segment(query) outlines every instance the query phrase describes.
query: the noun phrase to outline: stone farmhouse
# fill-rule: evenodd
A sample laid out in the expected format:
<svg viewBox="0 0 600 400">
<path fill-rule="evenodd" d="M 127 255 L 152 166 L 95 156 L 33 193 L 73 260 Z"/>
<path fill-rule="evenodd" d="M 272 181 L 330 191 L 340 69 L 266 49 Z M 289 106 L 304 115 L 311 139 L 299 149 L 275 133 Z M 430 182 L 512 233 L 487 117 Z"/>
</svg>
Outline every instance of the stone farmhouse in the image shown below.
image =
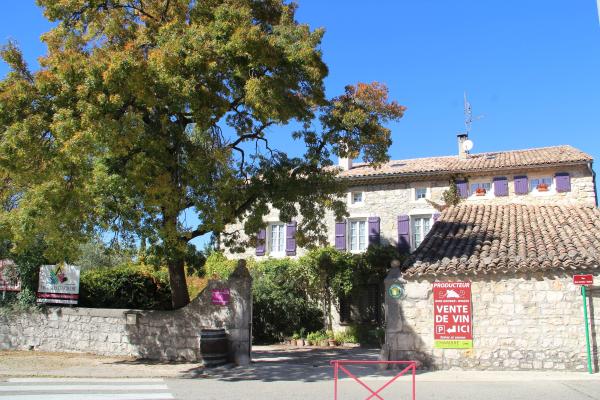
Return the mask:
<svg viewBox="0 0 600 400">
<path fill-rule="evenodd" d="M 382 352 L 383 359 L 419 359 L 432 368 L 551 369 L 580 369 L 585 367 L 585 345 L 581 295 L 571 281 L 574 273 L 592 271 L 596 276 L 600 260 L 600 212 L 597 208 L 595 177 L 591 156 L 569 145 L 472 154 L 466 152 L 467 135 L 458 135 L 458 155 L 390 161 L 379 168 L 347 159 L 339 159 L 340 178 L 349 181 L 347 200 L 349 218 L 337 222 L 332 214 L 327 216 L 329 243 L 339 250 L 362 253 L 372 243 L 391 244 L 411 254 L 404 264 L 391 269 L 384 292 L 380 282 L 365 282 L 365 287 L 352 299 L 340 299 L 337 327 L 347 322 L 382 322 L 381 302 L 385 302 L 386 343 Z M 472 285 L 473 349 L 434 349 L 432 283 L 468 280 Z M 275 208 L 266 218 L 267 228 L 258 234 L 265 242 L 243 254 L 228 254 L 233 257 L 294 257 L 304 254 L 305 250 L 297 247 L 294 238 L 296 222 L 282 223 Z M 457 206 L 445 207 L 442 196 L 449 188 L 454 181 L 461 201 Z M 393 300 L 387 291 L 393 283 L 401 284 L 404 296 Z M 592 324 L 600 322 L 600 311 L 594 311 L 593 300 L 599 294 L 592 290 L 590 301 Z"/>
</svg>

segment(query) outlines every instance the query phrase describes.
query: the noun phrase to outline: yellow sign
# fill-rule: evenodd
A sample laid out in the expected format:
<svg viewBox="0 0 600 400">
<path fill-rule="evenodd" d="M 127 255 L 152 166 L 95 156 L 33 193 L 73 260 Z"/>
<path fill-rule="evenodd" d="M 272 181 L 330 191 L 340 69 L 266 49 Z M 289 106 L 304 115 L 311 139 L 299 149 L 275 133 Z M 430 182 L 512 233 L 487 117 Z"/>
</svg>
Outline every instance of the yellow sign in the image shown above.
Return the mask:
<svg viewBox="0 0 600 400">
<path fill-rule="evenodd" d="M 473 340 L 435 340 L 435 348 L 442 349 L 468 349 L 473 348 Z"/>
</svg>

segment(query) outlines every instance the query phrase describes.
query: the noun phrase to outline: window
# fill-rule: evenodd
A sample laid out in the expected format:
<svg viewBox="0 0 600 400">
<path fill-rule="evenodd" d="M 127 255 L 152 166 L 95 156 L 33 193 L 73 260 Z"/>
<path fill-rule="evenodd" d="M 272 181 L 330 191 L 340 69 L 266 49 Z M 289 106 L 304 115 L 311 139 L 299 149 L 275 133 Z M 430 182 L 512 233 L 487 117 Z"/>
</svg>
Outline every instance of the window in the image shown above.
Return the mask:
<svg viewBox="0 0 600 400">
<path fill-rule="evenodd" d="M 426 199 L 427 195 L 427 188 L 416 188 L 415 191 L 415 200 Z"/>
<path fill-rule="evenodd" d="M 269 234 L 269 249 L 270 253 L 278 254 L 279 253 L 283 253 L 285 249 L 285 224 L 275 223 L 277 224 L 271 224 L 269 228 L 270 233 Z"/>
<path fill-rule="evenodd" d="M 355 220 L 349 222 L 349 245 L 350 251 L 356 252 L 360 252 L 365 250 L 367 246 L 367 233 L 366 220 Z"/>
<path fill-rule="evenodd" d="M 550 191 L 553 187 L 553 178 L 551 177 L 540 177 L 538 178 L 532 178 L 530 181 L 530 186 L 529 190 L 532 192 L 546 192 Z"/>
<path fill-rule="evenodd" d="M 471 183 L 470 188 L 470 195 L 473 196 L 484 196 L 492 194 L 492 187 L 491 182 L 479 182 L 477 183 Z"/>
<path fill-rule="evenodd" d="M 431 216 L 416 216 L 412 218 L 412 222 L 413 248 L 417 248 L 422 242 L 425 237 L 431 228 Z"/>
<path fill-rule="evenodd" d="M 363 192 L 352 192 L 351 195 L 351 204 L 358 204 L 363 203 Z"/>
</svg>

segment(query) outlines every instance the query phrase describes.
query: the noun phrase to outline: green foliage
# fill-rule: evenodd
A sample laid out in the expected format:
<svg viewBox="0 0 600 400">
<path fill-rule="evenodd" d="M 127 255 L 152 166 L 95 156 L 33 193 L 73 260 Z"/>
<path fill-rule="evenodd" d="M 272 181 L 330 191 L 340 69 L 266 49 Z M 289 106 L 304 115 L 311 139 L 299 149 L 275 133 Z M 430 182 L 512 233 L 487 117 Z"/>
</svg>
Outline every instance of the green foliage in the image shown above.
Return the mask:
<svg viewBox="0 0 600 400">
<path fill-rule="evenodd" d="M 316 330 L 322 327 L 322 314 L 313 299 L 309 299 L 304 286 L 304 281 L 298 272 L 297 261 L 287 258 L 281 259 L 270 259 L 259 263 L 251 270 L 254 279 L 253 284 L 253 336 L 258 343 L 278 341 L 295 333 L 299 335 L 306 330 Z"/>
<path fill-rule="evenodd" d="M 456 179 L 453 177 L 449 183 L 449 188 L 441 194 L 444 202 L 447 206 L 451 206 L 458 205 L 462 199 L 458 190 L 456 183 Z"/>
<path fill-rule="evenodd" d="M 206 260 L 205 267 L 205 271 L 208 278 L 212 279 L 227 279 L 234 270 L 237 264 L 237 261 L 232 259 L 227 259 L 222 252 L 215 251 L 210 254 Z"/>
<path fill-rule="evenodd" d="M 356 331 L 355 327 L 350 326 L 341 331 L 335 332 L 334 337 L 335 341 L 340 344 L 347 343 L 352 343 L 354 344 L 359 343 L 359 338 Z"/>
<path fill-rule="evenodd" d="M 108 246 L 98 237 L 95 237 L 79 246 L 79 254 L 73 263 L 74 264 L 81 267 L 82 271 L 94 268 L 111 268 L 132 262 L 135 254 L 134 247 L 122 247 L 116 244 Z"/>
<path fill-rule="evenodd" d="M 313 344 L 320 344 L 318 343 L 324 340 L 328 340 L 327 335 L 324 330 L 321 330 L 317 331 L 308 333 L 307 338 L 307 340 Z"/>
<path fill-rule="evenodd" d="M 170 286 L 169 288 L 168 273 L 165 269 L 155 271 L 152 267 L 140 265 L 125 265 L 108 269 L 92 269 L 81 272 L 80 291 L 80 305 L 84 307 L 107 308 L 131 308 L 153 310 L 164 310 L 171 309 Z"/>
<path fill-rule="evenodd" d="M 55 262 L 74 258 L 79 243 L 84 242 L 99 229 L 114 232 L 127 238 L 142 237 L 163 247 L 162 261 L 171 271 L 174 307 L 181 307 L 190 300 L 185 288 L 185 257 L 188 241 L 205 234 L 223 232 L 228 224 L 243 221 L 248 238 L 232 231 L 222 241 L 236 250 L 252 245 L 270 205 L 280 210 L 283 222 L 301 214 L 303 218 L 298 227 L 298 245 L 325 241 L 325 211 L 333 211 L 339 218 L 345 214 L 345 204 L 337 198 L 345 189 L 332 166 L 331 155 L 363 154 L 366 161 L 377 164 L 386 161 L 391 132 L 382 125 L 401 118 L 405 108 L 388 99 L 387 87 L 377 83 L 348 86 L 340 97 L 325 99 L 324 79 L 329 71 L 322 59 L 323 28 L 314 30 L 296 20 L 296 5 L 279 0 L 171 1 L 147 1 L 37 0 L 53 28 L 41 37 L 48 49 L 37 72 L 31 72 L 14 42 L 0 48 L 0 55 L 10 69 L 0 88 L 0 235 L 21 246 L 42 233 L 48 245 L 45 255 Z M 301 157 L 288 157 L 284 149 L 272 148 L 270 127 L 297 121 L 303 128 L 292 135 L 305 147 Z M 187 211 L 197 214 L 198 226 L 188 227 L 178 222 Z"/>
</svg>

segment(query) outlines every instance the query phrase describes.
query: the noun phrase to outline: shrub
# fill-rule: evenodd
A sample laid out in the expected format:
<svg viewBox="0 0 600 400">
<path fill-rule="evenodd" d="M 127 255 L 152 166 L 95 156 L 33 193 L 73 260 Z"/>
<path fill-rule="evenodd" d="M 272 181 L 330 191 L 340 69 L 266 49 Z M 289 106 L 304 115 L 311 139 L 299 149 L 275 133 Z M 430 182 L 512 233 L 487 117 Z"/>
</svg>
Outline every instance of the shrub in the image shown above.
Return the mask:
<svg viewBox="0 0 600 400">
<path fill-rule="evenodd" d="M 283 259 L 272 259 L 257 263 L 252 270 L 253 280 L 253 335 L 255 340 L 260 343 L 279 341 L 290 336 L 295 332 L 317 330 L 322 327 L 322 312 L 316 304 L 309 300 L 301 277 L 297 274 L 296 261 L 285 258 Z"/>
<path fill-rule="evenodd" d="M 210 279 L 216 278 L 217 279 L 227 279 L 232 272 L 234 271 L 237 264 L 236 260 L 231 260 L 226 258 L 222 252 L 214 251 L 216 252 L 212 252 L 206 260 L 204 267 L 206 272 L 206 276 Z"/>
<path fill-rule="evenodd" d="M 348 327 L 344 330 L 337 332 L 334 334 L 334 338 L 336 342 L 341 344 L 346 343 L 355 343 L 353 344 L 359 343 L 359 340 L 355 327 L 351 326 L 349 327 Z"/>
<path fill-rule="evenodd" d="M 168 273 L 166 270 L 155 270 L 150 267 L 142 265 L 123 265 L 123 266 L 107 269 L 103 268 L 87 270 L 81 273 L 80 290 L 80 305 L 84 307 L 109 308 L 125 308 L 171 310 L 171 298 Z"/>
</svg>

